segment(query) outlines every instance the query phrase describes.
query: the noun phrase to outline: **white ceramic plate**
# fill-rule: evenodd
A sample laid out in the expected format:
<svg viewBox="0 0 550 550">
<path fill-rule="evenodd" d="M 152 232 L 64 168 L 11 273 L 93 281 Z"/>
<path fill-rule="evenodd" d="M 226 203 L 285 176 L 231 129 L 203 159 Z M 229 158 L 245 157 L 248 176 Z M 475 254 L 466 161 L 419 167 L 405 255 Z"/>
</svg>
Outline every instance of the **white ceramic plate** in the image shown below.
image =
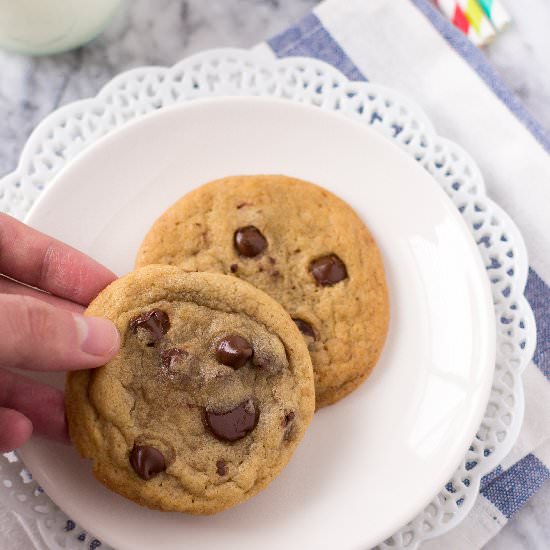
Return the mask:
<svg viewBox="0 0 550 550">
<path fill-rule="evenodd" d="M 319 109 L 271 99 L 230 98 L 198 101 L 156 112 L 102 139 L 69 165 L 57 178 L 28 215 L 27 223 L 88 253 L 121 275 L 132 269 L 136 249 L 153 221 L 176 199 L 205 181 L 232 174 L 281 173 L 317 182 L 350 203 L 373 231 L 384 257 L 390 291 L 391 307 L 390 333 L 381 361 L 367 382 L 346 399 L 319 412 L 290 464 L 265 491 L 244 504 L 213 517 L 197 517 L 146 510 L 103 488 L 90 474 L 90 465 L 68 447 L 34 439 L 21 450 L 23 460 L 52 499 L 77 522 L 120 550 L 193 548 L 198 549 L 365 549 L 385 539 L 419 512 L 450 477 L 466 451 L 481 421 L 493 377 L 495 322 L 488 281 L 473 239 L 455 208 L 432 178 L 408 155 L 364 126 Z M 48 381 L 62 385 L 61 377 L 50 375 Z"/>
</svg>

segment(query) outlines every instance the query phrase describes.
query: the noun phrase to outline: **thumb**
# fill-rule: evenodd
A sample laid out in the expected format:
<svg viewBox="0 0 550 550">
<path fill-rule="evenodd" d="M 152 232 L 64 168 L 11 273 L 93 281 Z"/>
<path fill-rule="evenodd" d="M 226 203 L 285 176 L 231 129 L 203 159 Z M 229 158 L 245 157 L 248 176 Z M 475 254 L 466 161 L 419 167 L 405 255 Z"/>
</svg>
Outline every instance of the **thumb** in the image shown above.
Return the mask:
<svg viewBox="0 0 550 550">
<path fill-rule="evenodd" d="M 37 370 L 66 370 L 91 368 L 103 365 L 117 353 L 119 346 L 119 334 L 113 323 L 106 319 L 95 317 L 87 317 L 58 308 L 29 296 L 0 295 L 0 351 L 0 366 Z"/>
</svg>

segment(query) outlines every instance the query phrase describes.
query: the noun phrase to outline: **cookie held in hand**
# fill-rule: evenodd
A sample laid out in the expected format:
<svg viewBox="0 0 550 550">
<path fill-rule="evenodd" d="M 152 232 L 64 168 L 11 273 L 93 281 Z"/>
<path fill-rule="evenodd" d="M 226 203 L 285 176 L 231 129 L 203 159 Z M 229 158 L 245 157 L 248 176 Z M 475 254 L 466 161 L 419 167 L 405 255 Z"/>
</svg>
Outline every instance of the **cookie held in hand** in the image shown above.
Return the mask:
<svg viewBox="0 0 550 550">
<path fill-rule="evenodd" d="M 69 373 L 66 387 L 66 407 L 71 439 L 81 455 L 92 460 L 94 474 L 105 485 L 128 498 L 151 508 L 200 514 L 216 513 L 247 499 L 269 484 L 288 462 L 312 417 L 315 406 L 311 361 L 301 334 L 283 308 L 263 292 L 233 277 L 204 273 L 187 273 L 172 266 L 148 266 L 111 283 L 89 306 L 87 313 L 112 319 L 121 334 L 121 350 L 115 358 L 99 369 Z"/>
</svg>

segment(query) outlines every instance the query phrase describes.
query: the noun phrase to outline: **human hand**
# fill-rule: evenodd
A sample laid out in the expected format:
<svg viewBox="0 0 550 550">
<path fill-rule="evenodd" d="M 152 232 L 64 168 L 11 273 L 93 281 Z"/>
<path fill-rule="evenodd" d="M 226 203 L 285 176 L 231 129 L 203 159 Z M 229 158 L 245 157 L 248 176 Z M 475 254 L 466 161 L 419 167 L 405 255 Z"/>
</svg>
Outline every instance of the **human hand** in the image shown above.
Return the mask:
<svg viewBox="0 0 550 550">
<path fill-rule="evenodd" d="M 30 228 L 7 215 L 0 213 L 0 452 L 10 451 L 22 445 L 33 433 L 60 441 L 68 441 L 64 407 L 63 392 L 20 375 L 12 369 L 27 369 L 41 371 L 53 371 L 91 368 L 103 365 L 117 353 L 119 346 L 119 335 L 114 325 L 106 319 L 83 316 L 84 307 L 106 286 L 116 278 L 114 274 L 87 256 L 60 242 Z"/>
</svg>

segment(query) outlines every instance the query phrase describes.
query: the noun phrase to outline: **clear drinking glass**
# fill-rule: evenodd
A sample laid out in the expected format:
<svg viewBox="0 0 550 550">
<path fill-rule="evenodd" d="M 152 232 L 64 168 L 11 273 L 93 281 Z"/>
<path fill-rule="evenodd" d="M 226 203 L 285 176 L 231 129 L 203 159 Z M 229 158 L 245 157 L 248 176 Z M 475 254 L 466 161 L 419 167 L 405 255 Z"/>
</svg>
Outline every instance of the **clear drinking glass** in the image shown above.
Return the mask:
<svg viewBox="0 0 550 550">
<path fill-rule="evenodd" d="M 89 41 L 102 32 L 124 0 L 0 0 L 0 48 L 31 55 L 43 55 L 57 53 L 77 47 Z"/>
</svg>

